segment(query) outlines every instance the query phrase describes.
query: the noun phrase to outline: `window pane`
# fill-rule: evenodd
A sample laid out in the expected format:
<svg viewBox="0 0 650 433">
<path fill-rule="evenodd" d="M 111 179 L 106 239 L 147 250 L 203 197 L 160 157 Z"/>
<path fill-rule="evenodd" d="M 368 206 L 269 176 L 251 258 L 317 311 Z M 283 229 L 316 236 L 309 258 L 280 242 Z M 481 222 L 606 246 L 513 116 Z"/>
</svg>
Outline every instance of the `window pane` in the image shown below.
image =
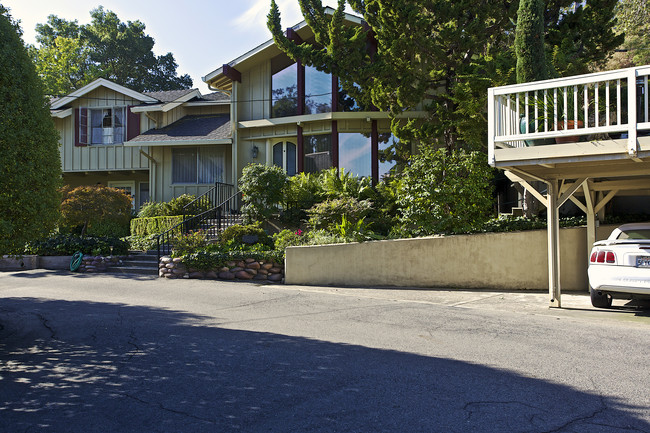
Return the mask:
<svg viewBox="0 0 650 433">
<path fill-rule="evenodd" d="M 331 135 L 325 135 L 305 136 L 303 141 L 304 149 L 304 172 L 317 172 L 321 170 L 330 168 L 332 166 L 331 151 Z"/>
<path fill-rule="evenodd" d="M 197 183 L 197 152 L 196 148 L 178 148 L 176 149 L 172 149 L 172 183 Z"/>
<path fill-rule="evenodd" d="M 371 137 L 367 137 L 360 133 L 341 133 L 339 136 L 339 167 L 345 171 L 361 177 L 367 177 L 371 176 Z"/>
<path fill-rule="evenodd" d="M 348 112 L 363 111 L 367 111 L 351 96 L 343 88 L 339 83 L 338 94 L 338 111 Z M 359 86 L 355 84 L 355 88 L 359 88 Z"/>
<path fill-rule="evenodd" d="M 286 171 L 288 176 L 292 176 L 296 174 L 296 160 L 297 162 L 296 153 L 296 145 L 290 142 L 286 142 L 286 157 L 287 162 Z"/>
<path fill-rule="evenodd" d="M 149 192 L 149 183 L 147 182 L 140 182 L 139 187 L 139 206 L 141 206 L 145 203 L 149 201 L 150 197 Z"/>
<path fill-rule="evenodd" d="M 332 80 L 331 75 L 320 71 L 313 67 L 309 66 L 305 68 L 305 114 L 311 114 L 331 112 L 332 88 Z"/>
<path fill-rule="evenodd" d="M 103 116 L 103 110 L 90 110 L 91 118 L 91 144 L 103 144 L 103 128 L 102 124 Z"/>
<path fill-rule="evenodd" d="M 123 143 L 125 136 L 125 127 L 124 129 L 125 121 L 125 108 L 123 107 L 113 109 L 113 143 Z"/>
<path fill-rule="evenodd" d="M 279 117 L 292 116 L 297 114 L 297 64 L 294 63 L 289 66 L 272 75 L 272 117 Z"/>
<path fill-rule="evenodd" d="M 222 152 L 214 148 L 203 147 L 199 148 L 198 167 L 198 184 L 204 183 L 203 184 L 213 183 L 217 181 L 222 181 L 223 167 L 223 157 Z"/>
<path fill-rule="evenodd" d="M 280 143 L 276 143 L 273 147 L 273 163 L 274 165 L 279 167 L 283 167 L 283 144 L 281 141 Z"/>
<path fill-rule="evenodd" d="M 389 148 L 391 146 L 398 141 L 392 133 L 380 133 L 378 142 L 379 154 L 379 181 L 385 177 L 389 174 L 390 169 L 394 167 L 396 163 L 393 159 L 392 153 Z"/>
</svg>

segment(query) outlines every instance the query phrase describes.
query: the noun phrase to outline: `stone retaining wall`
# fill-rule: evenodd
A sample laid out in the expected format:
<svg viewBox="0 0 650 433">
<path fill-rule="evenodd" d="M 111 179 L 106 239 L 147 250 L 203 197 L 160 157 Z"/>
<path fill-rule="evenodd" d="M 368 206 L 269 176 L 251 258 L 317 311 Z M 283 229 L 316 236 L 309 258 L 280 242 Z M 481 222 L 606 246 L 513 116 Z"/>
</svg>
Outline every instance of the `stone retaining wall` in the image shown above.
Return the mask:
<svg viewBox="0 0 650 433">
<path fill-rule="evenodd" d="M 121 265 L 124 257 L 112 256 L 105 257 L 101 256 L 83 255 L 82 262 L 77 272 L 95 273 L 93 272 L 105 272 L 108 266 L 117 266 Z"/>
<path fill-rule="evenodd" d="M 159 276 L 166 278 L 220 279 L 227 280 L 250 280 L 280 282 L 284 279 L 284 266 L 273 262 L 268 262 L 260 261 L 250 258 L 237 261 L 226 262 L 225 266 L 215 270 L 203 271 L 195 269 L 187 269 L 183 263 L 181 258 L 172 258 L 168 256 L 164 256 L 160 258 L 159 269 Z"/>
</svg>

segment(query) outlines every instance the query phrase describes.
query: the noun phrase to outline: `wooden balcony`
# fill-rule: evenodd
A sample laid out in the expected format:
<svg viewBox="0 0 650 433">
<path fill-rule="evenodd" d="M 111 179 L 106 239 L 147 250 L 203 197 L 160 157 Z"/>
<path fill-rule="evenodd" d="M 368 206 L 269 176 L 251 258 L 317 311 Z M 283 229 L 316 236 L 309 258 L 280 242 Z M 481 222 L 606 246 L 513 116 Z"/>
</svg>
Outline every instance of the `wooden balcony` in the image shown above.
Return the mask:
<svg viewBox="0 0 650 433">
<path fill-rule="evenodd" d="M 488 155 L 490 165 L 504 169 L 517 168 L 543 179 L 561 179 L 583 177 L 598 177 L 639 173 L 648 169 L 645 159 L 650 157 L 650 115 L 648 93 L 650 66 L 639 67 L 488 89 Z"/>
<path fill-rule="evenodd" d="M 547 208 L 549 258 L 548 263 L 550 306 L 561 307 L 559 236 L 559 209 L 569 199 L 587 215 L 587 243 L 589 249 L 596 238 L 596 222 L 598 214 L 615 195 L 622 193 L 635 195 L 650 194 L 650 130 L 649 85 L 650 65 L 638 67 L 488 89 L 488 162 L 493 166 L 502 169 L 513 182 L 518 182 Z"/>
</svg>

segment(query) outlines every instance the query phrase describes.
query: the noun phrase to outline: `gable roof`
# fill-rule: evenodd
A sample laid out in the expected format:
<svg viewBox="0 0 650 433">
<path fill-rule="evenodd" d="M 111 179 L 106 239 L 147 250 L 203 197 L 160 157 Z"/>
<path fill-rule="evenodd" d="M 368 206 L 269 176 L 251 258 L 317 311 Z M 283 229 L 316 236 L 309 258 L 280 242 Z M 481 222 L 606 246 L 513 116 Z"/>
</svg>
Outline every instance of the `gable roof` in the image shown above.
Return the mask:
<svg viewBox="0 0 650 433">
<path fill-rule="evenodd" d="M 197 89 L 182 89 L 180 90 L 157 91 L 151 92 L 145 92 L 144 94 L 164 103 L 171 102 L 175 101 L 190 93 L 199 90 Z"/>
<path fill-rule="evenodd" d="M 243 63 L 265 51 L 274 48 L 279 51 L 275 44 L 274 40 L 272 39 L 256 47 L 239 57 L 226 64 L 227 66 L 234 67 Z M 210 88 L 210 81 L 216 81 L 221 88 L 227 89 L 229 87 L 222 85 L 230 82 L 230 79 L 224 76 L 224 68 L 223 66 L 202 77 L 202 80 L 208 84 Z M 344 13 L 344 20 L 357 24 L 361 24 L 365 21 L 361 17 L 347 13 Z M 290 28 L 295 31 L 299 31 L 308 27 L 307 22 L 304 20 Z M 328 6 L 324 8 L 324 12 L 329 15 L 333 15 L 336 10 Z"/>
<path fill-rule="evenodd" d="M 63 97 L 57 99 L 52 102 L 51 109 L 56 110 L 66 106 L 84 95 L 100 87 L 104 87 L 123 94 L 127 96 L 142 102 L 153 103 L 158 102 L 158 100 L 150 96 L 130 89 L 103 78 L 100 78 Z"/>
<path fill-rule="evenodd" d="M 219 115 L 188 115 L 169 125 L 160 129 L 153 129 L 143 133 L 125 143 L 126 146 L 138 146 L 142 145 L 155 146 L 221 144 L 231 143 L 231 126 L 229 113 Z"/>
</svg>

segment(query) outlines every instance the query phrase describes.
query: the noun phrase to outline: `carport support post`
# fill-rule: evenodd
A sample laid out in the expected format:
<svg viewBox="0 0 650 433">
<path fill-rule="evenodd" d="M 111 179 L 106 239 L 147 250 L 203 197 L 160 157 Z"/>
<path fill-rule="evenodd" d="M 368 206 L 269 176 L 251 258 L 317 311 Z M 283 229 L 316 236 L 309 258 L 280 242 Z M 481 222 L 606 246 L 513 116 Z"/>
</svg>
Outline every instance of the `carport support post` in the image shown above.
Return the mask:
<svg viewBox="0 0 650 433">
<path fill-rule="evenodd" d="M 550 307 L 561 308 L 560 266 L 559 249 L 559 207 L 557 203 L 559 192 L 558 180 L 552 180 L 547 182 L 548 187 L 547 194 L 547 222 L 548 244 L 548 267 Z"/>
</svg>

